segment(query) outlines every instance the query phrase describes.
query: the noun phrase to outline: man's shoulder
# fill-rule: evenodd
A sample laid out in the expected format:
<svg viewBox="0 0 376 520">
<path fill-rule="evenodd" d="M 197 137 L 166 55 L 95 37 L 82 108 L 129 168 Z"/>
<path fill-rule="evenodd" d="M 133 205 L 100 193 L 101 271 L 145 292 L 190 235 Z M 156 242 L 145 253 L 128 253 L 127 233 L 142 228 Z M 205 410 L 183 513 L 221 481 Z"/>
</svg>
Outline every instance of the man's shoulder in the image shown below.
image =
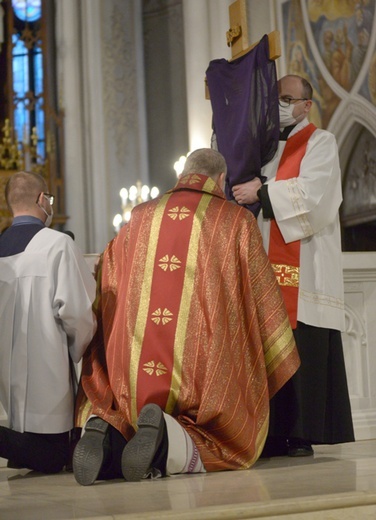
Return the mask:
<svg viewBox="0 0 376 520">
<path fill-rule="evenodd" d="M 42 231 L 46 236 L 50 236 L 48 237 L 55 240 L 59 240 L 61 239 L 63 240 L 70 239 L 69 235 L 66 234 L 60 231 L 47 227 L 45 227 Z"/>
<path fill-rule="evenodd" d="M 327 130 L 319 128 L 316 128 L 310 139 L 313 143 L 314 144 L 319 145 L 323 145 L 325 144 L 330 146 L 335 145 L 336 141 L 337 143 L 336 138 L 334 134 Z"/>
<path fill-rule="evenodd" d="M 46 227 L 40 231 L 38 235 L 44 240 L 46 240 L 49 242 L 61 242 L 63 243 L 70 238 L 65 234 L 59 231 Z"/>
<path fill-rule="evenodd" d="M 313 124 L 314 130 L 309 136 L 308 140 L 309 146 L 315 146 L 326 143 L 330 145 L 331 144 L 336 142 L 336 138 L 334 134 L 328 130 L 317 127 Z M 299 134 L 304 130 L 311 124 L 307 120 L 304 124 L 304 122 L 296 127 L 296 131 L 291 133 L 291 137 L 294 135 Z"/>
<path fill-rule="evenodd" d="M 325 135 L 330 135 L 334 137 L 334 134 L 327 130 L 317 126 L 314 122 L 312 122 L 307 118 L 309 117 L 305 117 L 302 121 L 297 124 L 291 133 L 291 135 L 293 135 L 304 130 L 308 130 L 307 126 L 308 127 L 312 127 L 314 131 L 312 135 L 316 135 L 320 134 Z"/>
<path fill-rule="evenodd" d="M 27 250 L 45 251 L 53 249 L 71 249 L 74 245 L 72 238 L 65 234 L 59 231 L 52 229 L 46 227 L 37 233 L 30 242 L 28 246 Z"/>
<path fill-rule="evenodd" d="M 320 135 L 327 136 L 333 138 L 335 138 L 334 134 L 328 130 L 317 127 L 316 126 L 315 133 L 316 135 Z"/>
</svg>

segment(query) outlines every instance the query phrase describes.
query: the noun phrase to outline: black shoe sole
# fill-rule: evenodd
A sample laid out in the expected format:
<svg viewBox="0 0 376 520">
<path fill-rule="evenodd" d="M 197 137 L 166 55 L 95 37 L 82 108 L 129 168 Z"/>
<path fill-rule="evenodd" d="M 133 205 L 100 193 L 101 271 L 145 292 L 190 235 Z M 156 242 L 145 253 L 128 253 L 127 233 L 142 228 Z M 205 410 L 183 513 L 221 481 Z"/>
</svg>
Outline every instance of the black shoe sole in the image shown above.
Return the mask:
<svg viewBox="0 0 376 520">
<path fill-rule="evenodd" d="M 154 404 L 146 404 L 141 411 L 137 423 L 138 429 L 134 437 L 128 442 L 123 451 L 121 465 L 124 479 L 130 482 L 136 482 L 145 477 L 152 468 L 152 463 L 155 455 L 162 440 L 165 427 L 163 413 L 160 407 Z"/>
<path fill-rule="evenodd" d="M 99 418 L 90 419 L 85 428 L 85 433 L 76 445 L 73 456 L 73 470 L 76 481 L 83 486 L 87 486 L 93 484 L 97 478 L 103 463 L 104 457 L 104 442 L 109 424 Z"/>
</svg>

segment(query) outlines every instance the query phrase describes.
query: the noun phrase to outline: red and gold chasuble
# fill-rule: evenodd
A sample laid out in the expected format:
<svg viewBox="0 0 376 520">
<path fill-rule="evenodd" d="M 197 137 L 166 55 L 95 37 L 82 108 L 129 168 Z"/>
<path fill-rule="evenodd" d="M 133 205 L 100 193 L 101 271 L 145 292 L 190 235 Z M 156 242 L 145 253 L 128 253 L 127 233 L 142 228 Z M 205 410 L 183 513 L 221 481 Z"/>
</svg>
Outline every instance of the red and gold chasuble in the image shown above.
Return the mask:
<svg viewBox="0 0 376 520">
<path fill-rule="evenodd" d="M 288 313 L 292 329 L 297 328 L 297 314 L 299 283 L 300 255 L 300 240 L 288 243 L 285 242 L 277 224 L 275 219 L 271 219 L 270 238 L 268 255 L 275 273 L 282 292 Z M 276 176 L 276 181 L 291 179 L 299 176 L 300 165 L 306 151 L 308 140 L 316 129 L 312 123 L 288 139 L 280 160 Z"/>
<path fill-rule="evenodd" d="M 174 189 L 159 198 L 134 208 L 130 222 L 108 246 L 103 255 L 101 283 L 97 304 L 98 330 L 84 356 L 80 391 L 77 401 L 76 424 L 82 426 L 91 413 L 98 415 L 119 430 L 128 441 L 134 435 L 139 411 L 147 403 L 154 402 L 174 418 L 193 440 L 207 471 L 248 468 L 257 460 L 266 438 L 269 418 L 269 400 L 297 370 L 299 361 L 292 332 L 275 276 L 263 247 L 257 223 L 250 211 L 229 202 L 214 181 L 205 175 L 189 174 L 180 179 Z"/>
</svg>

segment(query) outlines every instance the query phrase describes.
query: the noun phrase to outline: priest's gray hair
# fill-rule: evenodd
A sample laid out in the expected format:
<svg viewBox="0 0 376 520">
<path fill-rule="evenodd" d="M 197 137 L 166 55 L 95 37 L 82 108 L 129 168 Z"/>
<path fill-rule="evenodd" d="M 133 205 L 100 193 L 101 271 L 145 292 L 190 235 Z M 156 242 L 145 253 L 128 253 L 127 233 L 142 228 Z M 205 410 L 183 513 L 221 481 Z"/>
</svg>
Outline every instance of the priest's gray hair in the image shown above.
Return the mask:
<svg viewBox="0 0 376 520">
<path fill-rule="evenodd" d="M 222 173 L 226 174 L 227 170 L 226 161 L 220 152 L 210 148 L 203 148 L 193 151 L 187 158 L 181 176 L 194 173 L 207 175 L 211 177 L 215 177 Z"/>
</svg>

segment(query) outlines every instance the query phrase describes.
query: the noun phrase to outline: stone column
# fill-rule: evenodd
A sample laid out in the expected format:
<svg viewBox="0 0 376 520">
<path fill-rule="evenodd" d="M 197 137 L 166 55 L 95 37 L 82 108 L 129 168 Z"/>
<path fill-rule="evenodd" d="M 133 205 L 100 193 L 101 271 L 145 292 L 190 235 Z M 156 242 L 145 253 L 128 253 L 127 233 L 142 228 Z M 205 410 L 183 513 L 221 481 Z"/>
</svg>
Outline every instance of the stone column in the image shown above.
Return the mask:
<svg viewBox="0 0 376 520">
<path fill-rule="evenodd" d="M 226 44 L 226 32 L 229 27 L 229 20 L 228 7 L 232 0 L 183 0 L 186 71 L 189 138 L 190 151 L 197 148 L 210 146 L 212 113 L 210 101 L 205 99 L 205 90 L 204 86 L 205 72 L 209 64 L 210 60 L 218 58 L 230 58 L 231 54 Z"/>
<path fill-rule="evenodd" d="M 57 3 L 57 16 L 58 34 L 57 45 L 60 95 L 65 112 L 66 195 L 67 199 L 68 227 L 74 232 L 81 247 L 87 254 L 101 252 L 113 235 L 112 219 L 121 209 L 120 189 L 134 184 L 138 179 L 145 183 L 149 181 L 147 155 L 142 20 L 141 3 L 137 0 L 126 2 L 119 0 L 67 0 Z"/>
<path fill-rule="evenodd" d="M 90 248 L 87 230 L 88 201 L 85 184 L 85 160 L 83 130 L 83 104 L 81 79 L 82 75 L 81 56 L 81 34 L 79 4 L 74 0 L 67 0 L 63 2 L 57 2 L 57 22 L 56 27 L 58 86 L 60 108 L 64 108 L 65 116 L 64 122 L 65 138 L 65 186 L 67 214 L 69 218 L 67 222 L 67 228 L 73 231 L 79 245 L 84 252 L 89 252 Z"/>
</svg>

